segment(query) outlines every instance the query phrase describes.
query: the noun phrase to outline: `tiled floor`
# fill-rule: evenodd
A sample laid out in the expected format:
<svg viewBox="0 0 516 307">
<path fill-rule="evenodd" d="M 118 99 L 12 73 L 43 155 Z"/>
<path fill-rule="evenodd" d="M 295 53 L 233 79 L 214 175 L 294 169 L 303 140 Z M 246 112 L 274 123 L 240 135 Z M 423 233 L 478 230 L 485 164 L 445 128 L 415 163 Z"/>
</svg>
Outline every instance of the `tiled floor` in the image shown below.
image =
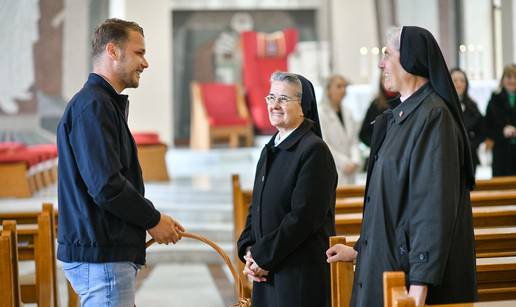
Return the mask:
<svg viewBox="0 0 516 307">
<path fill-rule="evenodd" d="M 192 151 L 188 149 L 171 149 L 167 155 L 167 164 L 172 181 L 165 183 L 146 183 L 146 197 L 153 201 L 158 209 L 178 219 L 189 231 L 202 234 L 215 241 L 229 253 L 233 251 L 231 189 L 230 180 L 231 174 L 239 174 L 244 188 L 251 188 L 256 164 L 262 147 L 267 138 L 257 138 L 257 147 L 234 150 L 220 148 L 206 152 Z M 148 249 L 148 266 L 144 268 L 139 276 L 136 302 L 138 306 L 209 307 L 227 306 L 234 302 L 230 275 L 218 256 L 205 245 L 186 239 L 173 246 L 155 245 Z M 53 186 L 37 193 L 32 199 L 0 199 L 0 211 L 31 210 L 39 210 L 43 202 L 57 203 L 56 187 Z M 66 307 L 66 288 L 64 282 L 64 276 L 60 273 L 61 288 L 60 286 L 61 305 Z M 486 178 L 490 177 L 490 171 L 486 166 L 478 169 L 477 177 Z M 358 179 L 362 184 L 365 179 L 362 173 Z M 22 270 L 31 271 L 30 267 L 25 266 Z"/>
</svg>

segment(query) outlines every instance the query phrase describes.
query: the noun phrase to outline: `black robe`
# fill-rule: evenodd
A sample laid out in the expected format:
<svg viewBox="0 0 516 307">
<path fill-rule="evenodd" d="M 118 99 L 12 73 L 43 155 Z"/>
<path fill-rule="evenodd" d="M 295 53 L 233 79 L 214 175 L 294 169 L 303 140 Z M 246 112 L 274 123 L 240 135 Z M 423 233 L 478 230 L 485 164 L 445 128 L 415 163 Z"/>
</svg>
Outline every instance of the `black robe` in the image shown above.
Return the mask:
<svg viewBox="0 0 516 307">
<path fill-rule="evenodd" d="M 475 301 L 477 294 L 472 211 L 466 177 L 462 170 L 464 162 L 464 144 L 460 128 L 446 104 L 428 83 L 401 104 L 384 112 L 375 120 L 364 206 L 363 220 L 360 237 L 354 248 L 358 251 L 351 306 L 370 307 L 383 306 L 382 275 L 384 271 L 405 271 L 408 284 L 428 284 L 427 304 Z"/>
<path fill-rule="evenodd" d="M 486 112 L 486 136 L 494 141 L 492 167 L 492 176 L 507 176 L 516 175 L 516 142 L 504 137 L 503 130 L 506 125 L 511 125 L 516 126 L 516 107 L 512 108 L 510 106 L 507 91 L 503 90 L 497 94 L 493 94 L 488 104 Z M 514 137 L 512 140 L 516 140 Z"/>
<path fill-rule="evenodd" d="M 312 121 L 306 120 L 278 146 L 274 147 L 274 136 L 263 150 L 257 166 L 251 206 L 245 227 L 238 241 L 238 254 L 242 261 L 247 247 L 251 245 L 251 252 L 257 264 L 262 268 L 270 271 L 267 282 L 253 283 L 252 303 L 254 307 L 311 307 L 315 306 L 324 307 L 331 305 L 330 290 L 330 274 L 325 252 L 329 246 L 328 237 L 335 234 L 335 194 L 337 182 L 337 173 L 331 153 L 325 143 L 312 130 Z"/>
</svg>

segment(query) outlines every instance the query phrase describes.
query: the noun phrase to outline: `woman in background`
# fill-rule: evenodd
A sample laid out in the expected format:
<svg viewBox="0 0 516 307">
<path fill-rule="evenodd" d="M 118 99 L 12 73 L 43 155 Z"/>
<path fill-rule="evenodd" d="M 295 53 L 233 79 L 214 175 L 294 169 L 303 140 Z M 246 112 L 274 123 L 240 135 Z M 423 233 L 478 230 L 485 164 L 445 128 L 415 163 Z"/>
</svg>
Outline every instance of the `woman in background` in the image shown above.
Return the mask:
<svg viewBox="0 0 516 307">
<path fill-rule="evenodd" d="M 479 110 L 476 102 L 472 100 L 468 93 L 469 87 L 469 81 L 466 75 L 466 73 L 459 68 L 453 68 L 450 72 L 453 83 L 458 96 L 461 107 L 464 124 L 470 143 L 470 148 L 474 165 L 474 172 L 480 163 L 477 152 L 479 145 L 485 140 L 485 135 L 484 120 Z"/>
<path fill-rule="evenodd" d="M 356 175 L 360 167 L 360 154 L 358 136 L 358 126 L 352 116 L 352 112 L 341 103 L 346 94 L 347 81 L 341 75 L 333 75 L 328 80 L 322 100 L 319 109 L 319 116 L 321 124 L 322 135 L 334 158 L 338 175 L 338 185 L 349 184 L 354 184 Z"/>
<path fill-rule="evenodd" d="M 492 161 L 492 176 L 507 176 L 516 175 L 516 64 L 510 64 L 505 67 L 500 84 L 500 90 L 492 95 L 487 107 L 486 116 L 486 134 L 492 143 L 493 160 Z"/>
<path fill-rule="evenodd" d="M 386 90 L 383 84 L 383 77 L 380 77 L 378 94 L 371 103 L 367 111 L 364 119 L 359 133 L 359 137 L 362 142 L 369 147 L 371 146 L 371 141 L 373 129 L 373 124 L 372 124 L 377 116 L 381 114 L 389 107 L 388 100 L 395 98 L 399 94 L 395 92 L 391 92 Z"/>
</svg>

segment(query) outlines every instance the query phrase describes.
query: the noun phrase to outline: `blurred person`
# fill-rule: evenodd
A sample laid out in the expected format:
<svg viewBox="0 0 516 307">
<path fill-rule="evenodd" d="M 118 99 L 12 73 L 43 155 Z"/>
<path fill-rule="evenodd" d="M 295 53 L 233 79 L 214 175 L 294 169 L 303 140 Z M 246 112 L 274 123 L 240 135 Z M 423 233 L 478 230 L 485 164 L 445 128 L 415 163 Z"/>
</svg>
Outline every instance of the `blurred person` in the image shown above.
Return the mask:
<svg viewBox="0 0 516 307">
<path fill-rule="evenodd" d="M 476 102 L 468 95 L 469 85 L 469 81 L 465 72 L 459 68 L 453 68 L 450 72 L 453 83 L 458 96 L 461 107 L 464 124 L 470 143 L 470 148 L 473 161 L 474 172 L 476 172 L 476 168 L 480 163 L 478 155 L 478 149 L 480 145 L 485 139 L 485 133 L 484 120 L 479 110 Z"/>
<path fill-rule="evenodd" d="M 472 211 L 469 192 L 474 186 L 473 166 L 468 137 L 463 124 L 459 100 L 439 46 L 430 32 L 420 27 L 405 26 L 401 28 L 392 28 L 387 33 L 387 45 L 379 65 L 384 77 L 384 85 L 387 90 L 400 93 L 400 98 L 375 120 L 365 194 L 363 218 L 359 239 L 353 248 L 338 243 L 327 251 L 328 262 L 356 260 L 356 265 L 351 306 L 370 307 L 383 307 L 382 273 L 386 271 L 405 271 L 410 296 L 415 298 L 416 306 L 477 301 L 476 271 Z"/>
<path fill-rule="evenodd" d="M 66 277 L 81 300 L 81 306 L 134 306 L 137 270 L 145 263 L 145 241 L 147 232 L 159 243 L 176 243 L 180 238 L 180 232 L 185 229 L 172 218 L 156 210 L 151 201 L 145 198 L 143 178 L 137 155 L 137 149 L 127 123 L 129 97 L 120 93 L 125 89 L 138 87 L 141 73 L 148 67 L 143 30 L 139 25 L 134 22 L 117 19 L 108 19 L 97 28 L 94 34 L 92 44 L 93 71 L 83 87 L 70 101 L 57 128 L 57 138 L 59 159 L 58 172 L 58 241 L 57 258 L 63 262 L 63 270 Z"/>
<path fill-rule="evenodd" d="M 355 183 L 356 174 L 359 170 L 360 166 L 360 152 L 358 138 L 358 125 L 353 119 L 351 110 L 342 105 L 342 101 L 346 94 L 347 81 L 341 75 L 333 75 L 328 80 L 322 100 L 319 105 L 319 116 L 323 138 L 330 150 L 334 158 L 338 175 L 338 185 L 349 184 Z"/>
<path fill-rule="evenodd" d="M 370 104 L 363 121 L 361 127 L 359 134 L 360 141 L 369 147 L 371 146 L 371 141 L 373 129 L 373 124 L 376 117 L 384 112 L 389 107 L 388 100 L 395 98 L 398 94 L 395 92 L 391 92 L 386 90 L 383 84 L 383 76 L 381 76 L 379 82 L 378 93 L 377 95 Z"/>
<path fill-rule="evenodd" d="M 318 121 L 318 111 L 313 87 L 310 81 L 299 75 L 283 72 L 276 72 L 271 75 L 269 95 L 265 98 L 271 124 L 276 128 L 277 132 L 264 147 L 257 165 L 252 200 L 245 227 L 238 241 L 238 256 L 245 264 L 244 272 L 253 283 L 252 296 L 252 307 L 327 307 L 331 306 L 330 289 L 330 273 L 325 254 L 329 244 L 329 237 L 335 234 L 335 203 L 337 179 L 334 162 L 330 151 L 322 139 Z"/>
<path fill-rule="evenodd" d="M 499 90 L 492 94 L 486 110 L 486 133 L 488 140 L 486 141 L 487 147 L 492 149 L 493 158 L 492 159 L 492 176 L 507 176 L 516 175 L 516 64 L 509 64 L 504 69 L 500 84 Z"/>
</svg>

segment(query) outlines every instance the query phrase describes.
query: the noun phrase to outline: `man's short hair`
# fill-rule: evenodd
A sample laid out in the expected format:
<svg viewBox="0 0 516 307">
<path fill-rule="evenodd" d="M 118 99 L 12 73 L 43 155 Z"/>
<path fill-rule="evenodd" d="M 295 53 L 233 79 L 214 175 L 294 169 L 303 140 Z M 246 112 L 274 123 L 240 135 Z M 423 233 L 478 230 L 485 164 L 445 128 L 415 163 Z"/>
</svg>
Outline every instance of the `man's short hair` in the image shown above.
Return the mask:
<svg viewBox="0 0 516 307">
<path fill-rule="evenodd" d="M 144 35 L 143 29 L 135 22 L 115 18 L 108 19 L 96 28 L 94 33 L 92 41 L 92 58 L 94 59 L 104 51 L 106 45 L 110 42 L 115 43 L 118 47 L 122 47 L 127 40 L 128 42 L 130 30 L 140 33 L 143 37 Z"/>
</svg>

